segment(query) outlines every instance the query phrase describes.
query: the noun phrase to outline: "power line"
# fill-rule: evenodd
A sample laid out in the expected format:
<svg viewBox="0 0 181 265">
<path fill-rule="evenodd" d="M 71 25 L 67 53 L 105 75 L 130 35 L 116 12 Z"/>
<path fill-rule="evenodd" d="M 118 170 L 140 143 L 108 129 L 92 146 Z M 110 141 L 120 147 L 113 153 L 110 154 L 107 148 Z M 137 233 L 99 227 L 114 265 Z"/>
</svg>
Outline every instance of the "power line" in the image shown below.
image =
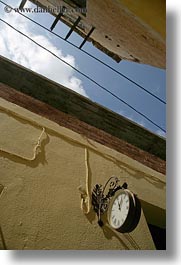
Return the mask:
<svg viewBox="0 0 181 265">
<path fill-rule="evenodd" d="M 133 107 L 128 103 L 112 92 L 105 87 L 101 85 L 96 81 L 94 80 L 90 77 L 84 73 L 79 70 L 78 69 L 67 62 L 65 61 L 54 53 L 49 50 L 22 32 L 18 30 L 14 27 L 4 20 L 0 18 L 0 21 L 4 23 L 11 28 L 28 39 L 41 48 L 45 50 L 49 53 L 51 54 L 59 60 L 61 61 L 73 69 L 81 75 L 88 79 L 90 81 L 98 86 L 118 100 L 126 105 L 137 113 L 143 117 L 151 123 L 160 129 L 164 132 L 166 132 L 163 128 L 154 122 L 144 114 Z"/>
<path fill-rule="evenodd" d="M 40 27 L 57 37 L 62 40 L 66 42 L 70 45 L 87 55 L 93 59 L 97 61 L 107 67 L 111 70 L 127 80 L 135 85 L 139 88 L 146 92 L 147 93 L 151 96 L 160 101 L 161 103 L 166 104 L 166 102 L 162 99 L 146 89 L 146 88 L 142 86 L 133 80 L 117 70 L 112 67 L 96 57 L 84 50 L 78 48 L 77 46 L 66 39 L 65 39 L 56 33 L 51 31 L 51 30 L 42 25 L 34 20 L 23 14 L 17 10 L 16 9 L 16 13 L 17 13 L 22 16 L 29 20 Z M 1 3 L 10 8 L 13 10 L 14 10 L 14 8 L 8 5 L 2 1 L 0 0 Z"/>
</svg>

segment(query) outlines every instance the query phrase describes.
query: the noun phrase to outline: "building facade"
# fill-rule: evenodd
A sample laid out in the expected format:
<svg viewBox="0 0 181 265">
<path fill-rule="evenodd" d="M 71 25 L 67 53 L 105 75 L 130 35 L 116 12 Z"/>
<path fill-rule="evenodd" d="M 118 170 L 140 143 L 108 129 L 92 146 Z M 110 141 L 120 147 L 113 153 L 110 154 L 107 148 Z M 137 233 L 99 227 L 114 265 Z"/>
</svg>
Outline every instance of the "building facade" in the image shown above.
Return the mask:
<svg viewBox="0 0 181 265">
<path fill-rule="evenodd" d="M 50 26 L 52 30 L 56 27 L 61 27 L 60 23 L 64 23 L 70 27 L 70 32 L 67 34 L 66 39 L 69 37 L 71 32 L 74 31 L 78 33 L 83 39 L 79 48 L 82 48 L 86 41 L 91 41 L 93 45 L 118 62 L 123 59 L 162 68 L 166 67 L 166 0 L 114 0 L 116 1 L 108 0 L 101 1 L 93 0 L 85 1 L 87 0 L 30 0 L 40 8 L 48 9 L 49 12 L 56 17 L 55 22 Z M 24 5 L 26 1 L 22 1 Z"/>
<path fill-rule="evenodd" d="M 0 249 L 7 249 L 112 249 L 116 250 L 155 249 L 165 249 L 166 209 L 166 202 L 165 193 L 166 189 L 165 168 L 165 140 L 115 113 L 110 111 L 71 91 L 66 88 L 2 57 L 0 57 L 0 130 L 1 134 L 0 143 Z M 91 195 L 93 188 L 96 184 L 104 184 L 112 176 L 117 176 L 120 180 L 120 184 L 127 183 L 129 189 L 137 195 L 141 203 L 141 216 L 137 226 L 131 233 L 121 233 L 111 228 L 106 221 L 102 228 L 97 224 L 97 217 L 91 203 Z"/>
</svg>

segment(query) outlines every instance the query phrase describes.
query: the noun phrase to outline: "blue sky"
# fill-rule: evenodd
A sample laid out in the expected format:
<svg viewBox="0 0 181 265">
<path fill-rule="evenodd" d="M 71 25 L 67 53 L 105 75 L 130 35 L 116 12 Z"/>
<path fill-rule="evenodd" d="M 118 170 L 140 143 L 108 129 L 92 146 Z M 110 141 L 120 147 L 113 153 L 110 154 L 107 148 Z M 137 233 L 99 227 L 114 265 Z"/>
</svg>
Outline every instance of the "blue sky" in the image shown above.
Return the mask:
<svg viewBox="0 0 181 265">
<path fill-rule="evenodd" d="M 82 52 L 30 22 L 29 21 L 13 11 L 7 15 L 4 11 L 4 7 L 0 2 L 0 16 L 18 29 L 30 36 L 38 42 L 48 48 L 78 69 L 91 77 L 127 102 L 163 128 L 166 129 L 166 106 L 140 89 L 136 86 L 86 55 Z M 102 105 L 132 120 L 151 131 L 165 137 L 165 134 L 159 129 L 146 120 L 127 106 L 117 100 L 97 86 L 68 67 L 59 62 L 55 57 L 46 54 L 29 41 L 20 36 L 15 32 L 0 22 L 0 54 L 9 58 L 31 69 L 40 73 L 57 82 L 61 83 L 66 86 Z M 102 60 L 111 66 L 138 83 L 154 94 L 166 101 L 166 71 L 162 69 L 136 63 L 125 61 L 118 63 L 94 47 L 91 43 L 87 42 L 83 48 L 85 50 Z M 55 19 L 52 15 L 44 13 L 26 14 L 43 25 L 49 28 Z M 53 31 L 64 37 L 70 29 L 60 21 Z M 78 45 L 82 42 L 82 38 L 77 34 L 74 31 L 68 41 Z M 14 7 L 19 7 L 20 0 L 8 0 L 6 2 Z"/>
</svg>

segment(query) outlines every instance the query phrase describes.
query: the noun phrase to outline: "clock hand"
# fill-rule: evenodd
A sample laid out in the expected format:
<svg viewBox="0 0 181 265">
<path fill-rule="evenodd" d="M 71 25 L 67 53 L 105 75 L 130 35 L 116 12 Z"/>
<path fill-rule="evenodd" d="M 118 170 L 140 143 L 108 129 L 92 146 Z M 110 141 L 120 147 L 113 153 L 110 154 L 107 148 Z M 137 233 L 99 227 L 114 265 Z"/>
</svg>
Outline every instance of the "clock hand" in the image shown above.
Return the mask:
<svg viewBox="0 0 181 265">
<path fill-rule="evenodd" d="M 121 197 L 120 203 L 118 200 L 119 210 L 121 210 L 122 203 L 123 203 L 122 199 Z"/>
</svg>

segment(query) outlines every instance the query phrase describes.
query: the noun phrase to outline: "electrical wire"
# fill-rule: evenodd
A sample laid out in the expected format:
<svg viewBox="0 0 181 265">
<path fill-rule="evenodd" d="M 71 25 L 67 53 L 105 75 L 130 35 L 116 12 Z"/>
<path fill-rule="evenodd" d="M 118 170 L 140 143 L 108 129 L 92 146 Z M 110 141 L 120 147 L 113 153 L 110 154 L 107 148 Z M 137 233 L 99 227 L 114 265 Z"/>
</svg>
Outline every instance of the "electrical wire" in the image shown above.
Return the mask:
<svg viewBox="0 0 181 265">
<path fill-rule="evenodd" d="M 137 113 L 143 117 L 151 123 L 160 129 L 164 132 L 166 132 L 163 128 L 154 122 L 144 114 L 133 107 L 128 103 L 112 92 L 105 87 L 101 85 L 96 81 L 84 73 L 79 70 L 78 69 L 67 62 L 65 61 L 54 53 L 34 40 L 33 39 L 22 32 L 18 30 L 10 24 L 4 20 L 0 18 L 1 23 L 2 22 L 14 30 L 28 39 L 35 44 L 41 48 L 45 50 L 49 53 L 51 54 L 59 60 L 67 65 L 73 69 L 81 75 L 88 79 L 90 81 L 98 86 L 118 100 L 126 105 Z"/>
<path fill-rule="evenodd" d="M 51 30 L 42 25 L 29 17 L 23 14 L 17 10 L 16 9 L 16 13 L 17 13 L 35 24 L 52 34 L 77 49 L 90 57 L 95 60 L 102 64 L 111 70 L 127 80 L 135 85 L 140 89 L 141 89 L 145 92 L 159 101 L 164 104 L 166 104 L 166 102 L 162 99 L 146 89 L 146 88 L 142 86 L 133 80 L 117 70 L 112 67 L 98 58 L 94 56 L 86 51 L 78 48 L 76 45 L 65 39 L 56 33 L 51 31 Z M 1 3 L 6 6 L 14 10 L 14 8 L 0 0 L 0 4 Z"/>
</svg>

